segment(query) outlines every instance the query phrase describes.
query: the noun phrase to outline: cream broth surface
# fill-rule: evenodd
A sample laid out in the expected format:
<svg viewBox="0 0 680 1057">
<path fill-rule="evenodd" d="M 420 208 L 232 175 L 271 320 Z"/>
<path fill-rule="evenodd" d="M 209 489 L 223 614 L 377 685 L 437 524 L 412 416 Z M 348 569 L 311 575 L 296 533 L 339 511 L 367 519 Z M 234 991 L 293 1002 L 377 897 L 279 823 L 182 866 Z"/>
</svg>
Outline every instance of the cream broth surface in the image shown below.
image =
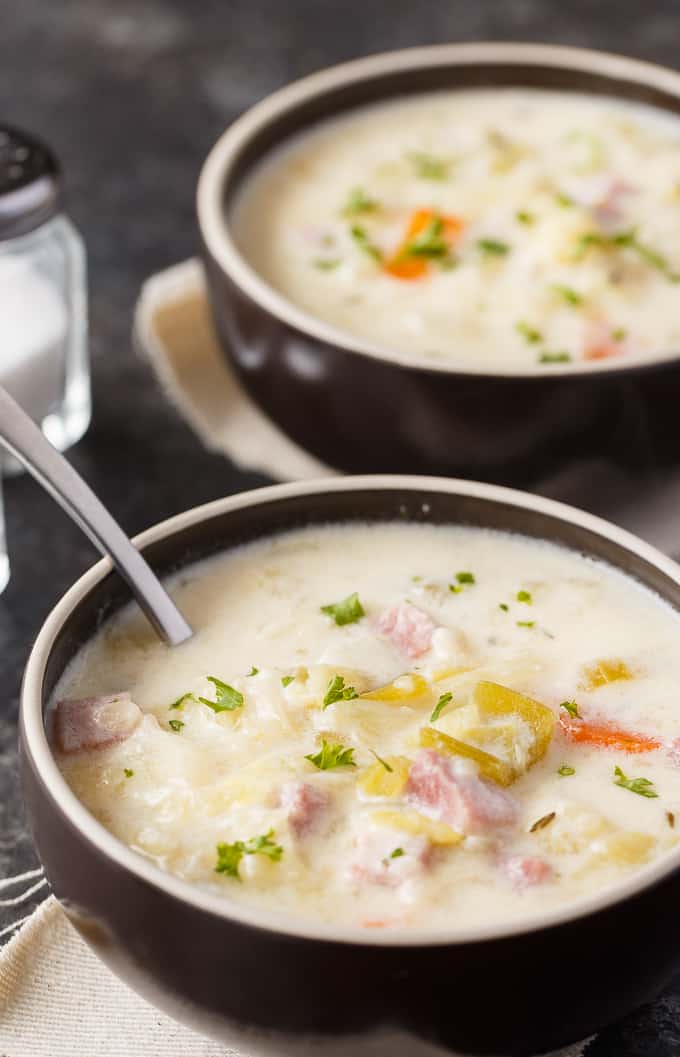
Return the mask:
<svg viewBox="0 0 680 1057">
<path fill-rule="evenodd" d="M 305 312 L 394 356 L 487 371 L 522 371 L 603 360 L 635 361 L 680 347 L 680 122 L 654 108 L 609 99 L 536 90 L 507 89 L 426 94 L 362 108 L 290 140 L 262 161 L 237 201 L 232 218 L 237 244 L 254 269 L 274 288 Z"/>
<path fill-rule="evenodd" d="M 57 687 L 52 723 L 58 762 L 71 789 L 100 822 L 125 844 L 171 873 L 225 899 L 305 919 L 375 928 L 445 928 L 510 922 L 596 894 L 675 846 L 680 816 L 680 661 L 678 616 L 664 602 L 612 569 L 550 544 L 479 529 L 429 525 L 355 524 L 306 529 L 259 541 L 189 568 L 172 581 L 173 593 L 197 634 L 174 651 L 159 643 L 141 616 L 128 610 L 112 620 L 75 659 Z"/>
</svg>

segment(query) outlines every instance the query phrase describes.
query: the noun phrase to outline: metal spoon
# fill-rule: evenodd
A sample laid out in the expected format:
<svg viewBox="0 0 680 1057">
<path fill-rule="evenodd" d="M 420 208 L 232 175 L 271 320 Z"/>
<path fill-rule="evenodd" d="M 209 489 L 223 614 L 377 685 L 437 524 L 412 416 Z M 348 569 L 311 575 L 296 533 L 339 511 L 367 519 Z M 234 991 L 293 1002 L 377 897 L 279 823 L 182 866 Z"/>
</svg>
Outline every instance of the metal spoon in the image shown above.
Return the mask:
<svg viewBox="0 0 680 1057">
<path fill-rule="evenodd" d="M 15 456 L 79 526 L 102 553 L 109 556 L 158 634 L 170 645 L 177 645 L 192 636 L 192 630 L 148 564 L 90 488 L 68 462 L 45 438 L 42 432 L 6 391 L 0 386 L 0 442 Z"/>
</svg>

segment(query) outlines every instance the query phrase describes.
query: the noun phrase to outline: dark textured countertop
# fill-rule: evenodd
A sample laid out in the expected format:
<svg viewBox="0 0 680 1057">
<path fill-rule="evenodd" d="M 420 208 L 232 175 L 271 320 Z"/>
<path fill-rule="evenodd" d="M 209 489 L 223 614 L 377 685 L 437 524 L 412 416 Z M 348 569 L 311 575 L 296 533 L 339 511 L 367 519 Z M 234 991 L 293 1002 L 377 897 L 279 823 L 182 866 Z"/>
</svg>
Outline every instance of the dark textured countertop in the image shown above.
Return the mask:
<svg viewBox="0 0 680 1057">
<path fill-rule="evenodd" d="M 241 473 L 223 459 L 206 453 L 163 398 L 147 366 L 135 355 L 130 342 L 131 313 L 140 284 L 148 274 L 195 252 L 194 189 L 202 158 L 225 125 L 247 106 L 290 79 L 326 65 L 366 53 L 422 43 L 483 39 L 524 39 L 601 47 L 676 66 L 680 8 L 675 0 L 642 4 L 633 0 L 473 0 L 288 0 L 146 0 L 34 0 L 21 4 L 0 0 L 0 92 L 6 119 L 44 136 L 61 156 L 67 176 L 69 212 L 85 237 L 89 258 L 94 417 L 90 432 L 72 453 L 73 461 L 130 533 L 189 506 L 261 483 L 263 479 Z M 94 560 L 89 544 L 29 478 L 7 481 L 6 499 L 13 578 L 0 603 L 0 878 L 37 864 L 21 808 L 16 761 L 17 698 L 23 665 L 40 623 L 63 590 Z M 680 1053 L 680 983 L 662 999 L 600 1035 L 587 1057 L 678 1057 Z M 645 951 L 630 951 L 631 962 L 645 957 Z"/>
</svg>

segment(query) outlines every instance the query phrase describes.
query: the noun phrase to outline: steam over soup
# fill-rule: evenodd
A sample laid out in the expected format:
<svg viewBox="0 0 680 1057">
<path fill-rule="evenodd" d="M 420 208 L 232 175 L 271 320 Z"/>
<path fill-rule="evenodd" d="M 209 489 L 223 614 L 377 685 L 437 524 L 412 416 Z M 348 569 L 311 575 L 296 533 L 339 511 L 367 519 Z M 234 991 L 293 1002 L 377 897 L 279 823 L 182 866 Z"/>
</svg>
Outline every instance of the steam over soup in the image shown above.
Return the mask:
<svg viewBox="0 0 680 1057">
<path fill-rule="evenodd" d="M 598 360 L 631 361 L 680 347 L 680 125 L 677 119 L 649 107 L 571 94 L 509 89 L 435 93 L 365 107 L 294 138 L 263 161 L 238 198 L 233 218 L 236 241 L 256 271 L 275 289 L 310 314 L 389 353 L 472 369 L 517 371 Z"/>
<path fill-rule="evenodd" d="M 303 918 L 375 928 L 442 927 L 505 922 L 573 902 L 619 881 L 676 845 L 680 814 L 680 622 L 668 605 L 620 573 L 554 545 L 480 529 L 426 525 L 350 524 L 301 530 L 253 543 L 187 569 L 174 582 L 174 595 L 197 632 L 189 642 L 172 651 L 158 642 L 142 618 L 128 610 L 107 624 L 73 662 L 57 688 L 50 726 L 59 765 L 77 797 L 118 839 L 169 872 L 226 899 Z"/>
</svg>

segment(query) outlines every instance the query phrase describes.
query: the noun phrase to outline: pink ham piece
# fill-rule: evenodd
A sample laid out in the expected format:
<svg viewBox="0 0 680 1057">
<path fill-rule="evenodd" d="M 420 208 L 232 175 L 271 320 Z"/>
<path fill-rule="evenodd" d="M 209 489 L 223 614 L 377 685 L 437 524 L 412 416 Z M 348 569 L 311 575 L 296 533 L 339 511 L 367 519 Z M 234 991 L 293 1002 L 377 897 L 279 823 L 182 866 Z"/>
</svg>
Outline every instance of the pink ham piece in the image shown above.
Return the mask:
<svg viewBox="0 0 680 1057">
<path fill-rule="evenodd" d="M 142 717 L 141 711 L 126 691 L 118 694 L 80 699 L 63 700 L 58 702 L 55 710 L 53 731 L 57 746 L 65 755 L 81 751 L 101 749 L 122 742 L 134 732 Z"/>
<path fill-rule="evenodd" d="M 288 811 L 288 822 L 292 831 L 296 837 L 303 838 L 324 827 L 330 805 L 330 797 L 327 792 L 308 782 L 290 782 L 281 788 L 280 802 Z"/>
<path fill-rule="evenodd" d="M 359 836 L 356 843 L 356 851 L 350 866 L 350 875 L 356 880 L 396 888 L 406 881 L 422 874 L 429 866 L 431 851 L 431 845 L 426 838 L 418 836 L 406 836 L 388 828 L 365 831 Z"/>
<path fill-rule="evenodd" d="M 532 856 L 512 855 L 505 859 L 502 865 L 507 877 L 516 888 L 521 889 L 548 882 L 555 876 L 552 866 L 544 860 L 538 857 Z"/>
<path fill-rule="evenodd" d="M 467 834 L 479 834 L 510 825 L 516 821 L 518 809 L 515 799 L 499 787 L 472 774 L 457 771 L 455 762 L 433 750 L 426 749 L 419 752 L 410 768 L 405 794 L 406 801 L 420 812 L 448 824 L 457 831 Z"/>
<path fill-rule="evenodd" d="M 383 613 L 378 620 L 377 625 L 378 631 L 385 636 L 408 658 L 417 658 L 429 650 L 431 646 L 432 638 L 436 625 L 427 613 L 408 602 L 401 602 Z"/>
</svg>

